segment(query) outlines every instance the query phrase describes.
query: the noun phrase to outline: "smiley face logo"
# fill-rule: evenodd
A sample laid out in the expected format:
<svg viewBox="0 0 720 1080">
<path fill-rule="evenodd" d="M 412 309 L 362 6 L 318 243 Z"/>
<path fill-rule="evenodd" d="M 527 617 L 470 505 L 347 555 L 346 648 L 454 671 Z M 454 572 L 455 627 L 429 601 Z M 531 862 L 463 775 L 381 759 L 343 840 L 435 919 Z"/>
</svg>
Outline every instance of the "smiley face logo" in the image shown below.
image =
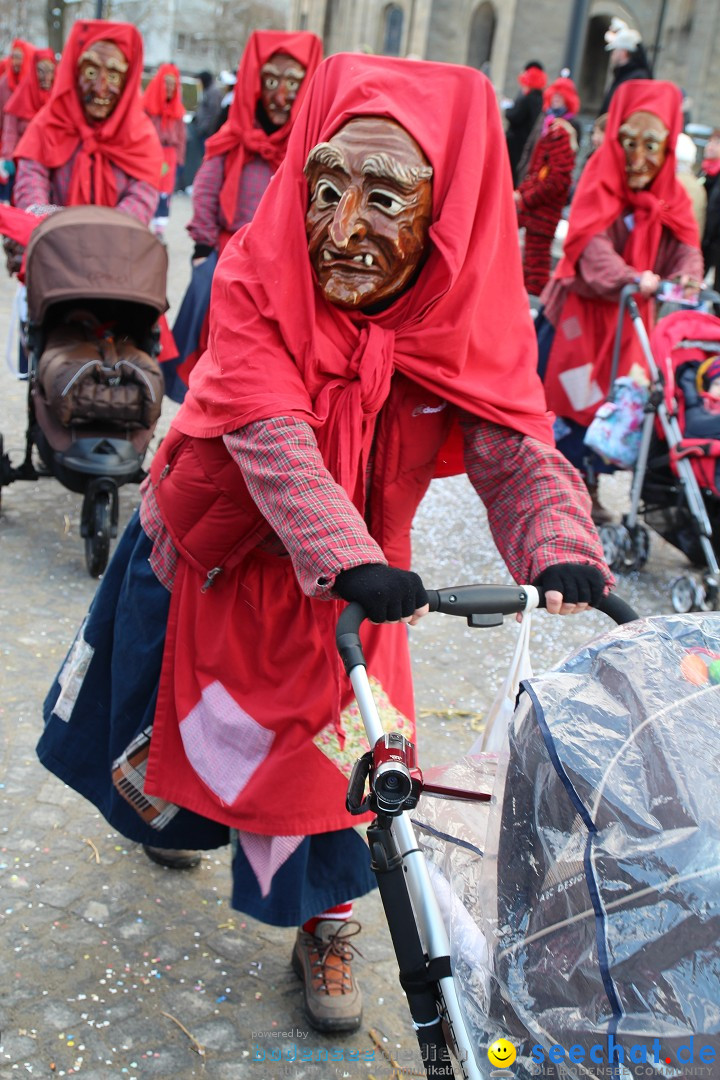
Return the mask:
<svg viewBox="0 0 720 1080">
<path fill-rule="evenodd" d="M 498 1067 L 503 1068 L 509 1067 L 516 1060 L 516 1049 L 510 1042 L 505 1039 L 501 1038 L 494 1041 L 489 1047 L 487 1052 L 489 1060 L 492 1064 Z"/>
</svg>

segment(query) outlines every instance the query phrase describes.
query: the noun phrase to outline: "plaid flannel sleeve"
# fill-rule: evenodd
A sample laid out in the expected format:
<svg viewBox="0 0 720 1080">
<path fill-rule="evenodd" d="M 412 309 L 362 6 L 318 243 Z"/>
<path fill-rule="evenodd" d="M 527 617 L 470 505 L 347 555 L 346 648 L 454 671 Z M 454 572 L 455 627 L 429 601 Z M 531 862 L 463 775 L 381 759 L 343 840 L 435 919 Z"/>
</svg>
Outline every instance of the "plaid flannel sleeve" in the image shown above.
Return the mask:
<svg viewBox="0 0 720 1080">
<path fill-rule="evenodd" d="M 190 236 L 196 244 L 202 244 L 213 248 L 217 246 L 220 230 L 220 192 L 223 181 L 225 155 L 218 155 L 204 159 L 193 180 L 192 197 L 193 216 L 186 228 Z"/>
<path fill-rule="evenodd" d="M 117 201 L 116 208 L 140 221 L 145 225 L 149 225 L 157 207 L 159 196 L 159 190 L 148 182 L 131 178 L 126 178 L 126 184 Z"/>
<path fill-rule="evenodd" d="M 33 160 L 21 157 L 17 162 L 16 178 L 13 193 L 13 203 L 18 209 L 26 210 L 34 206 L 44 206 L 51 203 L 51 187 L 50 170 L 41 164 Z"/>
<path fill-rule="evenodd" d="M 465 466 L 470 480 L 485 505 L 493 538 L 513 578 L 519 583 L 531 583 L 544 569 L 560 563 L 587 563 L 600 569 L 608 586 L 614 586 L 614 578 L 603 558 L 602 548 L 590 516 L 590 501 L 579 474 L 555 448 L 549 447 L 532 438 L 463 413 L 461 421 L 464 439 Z"/>
<path fill-rule="evenodd" d="M 322 597 L 331 596 L 335 578 L 341 571 L 366 563 L 387 563 L 382 550 L 370 536 L 365 522 L 345 492 L 333 479 L 324 465 L 313 431 L 307 423 L 293 418 L 282 417 L 248 425 L 223 437 L 226 446 L 241 470 L 251 496 L 289 554 L 302 590 L 307 596 Z"/>
</svg>

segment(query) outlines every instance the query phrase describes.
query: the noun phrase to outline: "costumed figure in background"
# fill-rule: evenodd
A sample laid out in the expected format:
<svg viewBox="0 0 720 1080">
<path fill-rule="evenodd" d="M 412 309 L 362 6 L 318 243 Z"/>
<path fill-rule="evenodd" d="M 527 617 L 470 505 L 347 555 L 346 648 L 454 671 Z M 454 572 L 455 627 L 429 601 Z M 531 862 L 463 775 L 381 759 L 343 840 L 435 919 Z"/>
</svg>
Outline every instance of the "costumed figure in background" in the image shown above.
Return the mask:
<svg viewBox="0 0 720 1080">
<path fill-rule="evenodd" d="M 139 90 L 142 67 L 142 38 L 131 24 L 80 20 L 73 25 L 58 67 L 50 103 L 30 124 L 15 150 L 17 169 L 14 205 L 26 210 L 41 206 L 44 211 L 74 205 L 100 205 L 116 207 L 148 225 L 156 208 L 163 154 L 155 129 L 141 107 Z"/>
<path fill-rule="evenodd" d="M 547 77 L 541 62 L 532 60 L 516 78 L 522 90 L 503 112 L 506 123 L 506 140 L 514 184 L 519 182 L 518 167 L 527 140 L 543 108 L 543 91 L 547 82 Z"/>
<path fill-rule="evenodd" d="M 27 73 L 22 79 L 16 90 L 7 102 L 3 114 L 0 154 L 3 160 L 0 164 L 0 169 L 7 173 L 14 174 L 15 168 L 13 157 L 18 143 L 31 121 L 49 100 L 55 76 L 56 65 L 55 54 L 51 49 L 39 49 L 34 51 Z"/>
<path fill-rule="evenodd" d="M 551 247 L 557 226 L 569 196 L 578 144 L 576 132 L 571 122 L 579 110 L 579 98 L 573 82 L 570 78 L 559 78 L 546 89 L 544 97 L 545 115 L 541 135 L 535 145 L 526 174 L 514 194 L 518 212 L 518 225 L 525 228 L 523 267 L 525 287 L 530 295 L 539 296 L 550 277 L 551 261 Z"/>
<path fill-rule="evenodd" d="M 506 242 L 516 224 L 509 167 L 495 168 L 502 131 L 494 90 L 483 74 L 466 66 L 338 54 L 319 67 L 289 140 L 286 157 L 250 224 L 230 240 L 218 264 L 212 293 L 210 345 L 193 372 L 190 390 L 153 462 L 140 509 L 125 532 L 63 670 L 46 701 L 46 728 L 37 751 L 45 765 L 94 802 L 121 833 L 154 848 L 212 847 L 234 837 L 232 905 L 264 922 L 297 929 L 291 963 L 303 982 L 307 1016 L 320 1031 L 354 1030 L 361 1022 L 361 995 L 352 971 L 351 901 L 374 887 L 367 847 L 344 806 L 349 772 L 365 743 L 349 683 L 338 661 L 333 632 L 344 601 L 360 601 L 371 620 L 362 626 L 365 653 L 386 724 L 413 738 L 414 712 L 407 626 L 428 611 L 422 579 L 410 571 L 412 517 L 434 474 L 466 472 L 486 507 L 494 538 L 515 580 L 543 584 L 551 613 L 580 611 L 612 585 L 579 477 L 552 445 L 551 421 L 535 366 L 535 342 L 517 247 Z"/>
<path fill-rule="evenodd" d="M 14 205 L 42 217 L 66 206 L 93 205 L 114 207 L 149 226 L 158 202 L 163 153 L 155 128 L 143 110 L 139 92 L 143 63 L 142 37 L 132 24 L 80 19 L 73 26 L 57 69 L 50 101 L 30 124 L 15 149 L 16 173 Z M 160 321 L 162 351 L 159 359 L 164 363 L 177 355 L 164 315 Z M 6 241 L 9 269 L 20 269 L 23 249 Z"/>
<path fill-rule="evenodd" d="M 192 368 L 207 345 L 210 290 L 217 257 L 235 231 L 251 220 L 269 181 L 283 159 L 292 125 L 323 51 L 319 37 L 306 32 L 255 31 L 250 35 L 239 66 L 233 99 L 226 124 L 205 142 L 205 157 L 192 185 L 193 216 L 187 228 L 194 243 L 192 279 L 173 328 L 179 355 L 177 364 L 164 369 L 167 395 L 182 402 Z"/>
<path fill-rule="evenodd" d="M 163 151 L 163 168 L 160 184 L 160 195 L 158 204 L 150 226 L 158 237 L 163 237 L 169 221 L 170 201 L 175 188 L 177 170 L 184 165 L 187 139 L 184 118 L 185 111 L 181 95 L 181 79 L 179 70 L 174 64 L 162 64 L 148 84 L 143 95 L 143 106 L 157 132 Z"/>
<path fill-rule="evenodd" d="M 680 281 L 689 291 L 696 290 L 703 275 L 697 228 L 687 194 L 675 175 L 674 149 L 682 120 L 680 91 L 673 83 L 642 80 L 624 83 L 613 98 L 603 144 L 591 157 L 581 175 L 571 205 L 564 255 L 541 297 L 543 307 L 536 321 L 542 374 L 549 407 L 557 414 L 556 435 L 558 448 L 583 473 L 592 495 L 596 523 L 609 520 L 597 497 L 597 472 L 613 470 L 582 444 L 586 428 L 609 392 L 619 293 L 627 283 L 639 285 L 638 306 L 649 333 L 654 320 L 654 295 L 662 278 Z M 632 324 L 628 318 L 623 331 L 617 376 L 627 375 L 635 363 L 647 368 Z"/>
<path fill-rule="evenodd" d="M 0 75 L 0 133 L 3 128 L 5 107 L 30 68 L 34 47 L 21 39 L 16 39 L 12 42 L 10 54 Z M 14 166 L 3 161 L 0 165 L 0 202 L 9 202 L 12 194 L 14 174 Z"/>
</svg>

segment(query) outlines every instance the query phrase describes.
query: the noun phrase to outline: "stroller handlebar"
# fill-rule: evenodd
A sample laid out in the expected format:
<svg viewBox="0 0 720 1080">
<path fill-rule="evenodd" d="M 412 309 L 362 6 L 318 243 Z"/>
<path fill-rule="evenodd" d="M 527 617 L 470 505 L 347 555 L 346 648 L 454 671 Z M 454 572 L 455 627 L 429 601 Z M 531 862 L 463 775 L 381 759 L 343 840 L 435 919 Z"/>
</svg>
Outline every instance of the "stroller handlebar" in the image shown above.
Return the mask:
<svg viewBox="0 0 720 1080">
<path fill-rule="evenodd" d="M 465 617 L 471 626 L 500 624 L 502 616 L 523 612 L 526 608 L 528 595 L 523 586 L 509 585 L 474 584 L 437 590 L 427 590 L 430 610 Z M 358 664 L 365 665 L 359 634 L 359 629 L 367 614 L 359 603 L 351 603 L 341 612 L 336 629 L 336 642 L 347 673 Z M 608 615 L 618 625 L 640 618 L 632 607 L 620 597 L 614 594 L 608 594 L 597 604 L 597 609 Z M 539 599 L 538 607 L 545 607 L 544 589 L 536 588 Z"/>
<path fill-rule="evenodd" d="M 717 291 L 698 283 L 700 287 L 692 301 L 692 307 L 704 303 L 720 304 L 720 295 Z M 659 300 L 668 300 L 680 303 L 679 297 L 672 297 L 672 291 L 678 287 L 678 282 L 667 279 L 661 279 L 655 297 Z M 632 281 L 623 287 L 620 294 L 620 302 L 621 310 L 626 305 L 629 298 L 640 292 L 638 283 Z"/>
</svg>

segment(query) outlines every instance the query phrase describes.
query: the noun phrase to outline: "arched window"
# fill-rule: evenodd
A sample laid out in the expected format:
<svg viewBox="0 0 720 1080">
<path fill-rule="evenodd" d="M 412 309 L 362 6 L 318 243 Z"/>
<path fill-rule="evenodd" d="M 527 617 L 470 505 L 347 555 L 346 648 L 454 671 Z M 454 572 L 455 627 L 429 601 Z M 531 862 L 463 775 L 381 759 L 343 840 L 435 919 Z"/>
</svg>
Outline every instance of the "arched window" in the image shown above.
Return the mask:
<svg viewBox="0 0 720 1080">
<path fill-rule="evenodd" d="M 475 8 L 471 21 L 467 58 L 467 65 L 484 71 L 491 58 L 493 41 L 496 25 L 496 15 L 494 5 L 486 0 Z"/>
<path fill-rule="evenodd" d="M 384 16 L 384 28 L 383 41 L 381 50 L 382 54 L 390 56 L 401 56 L 404 15 L 402 7 L 397 4 L 388 4 L 385 9 Z"/>
</svg>

